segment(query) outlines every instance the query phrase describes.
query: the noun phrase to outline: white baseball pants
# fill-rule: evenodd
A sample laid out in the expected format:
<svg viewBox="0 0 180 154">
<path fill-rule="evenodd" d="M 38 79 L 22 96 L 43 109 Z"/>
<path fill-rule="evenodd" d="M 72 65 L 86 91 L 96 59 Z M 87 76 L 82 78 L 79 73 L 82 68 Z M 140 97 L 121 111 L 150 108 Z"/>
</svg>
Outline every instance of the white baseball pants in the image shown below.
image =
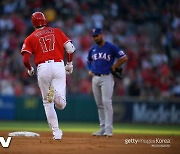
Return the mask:
<svg viewBox="0 0 180 154">
<path fill-rule="evenodd" d="M 54 104 L 59 109 L 64 109 L 66 105 L 66 74 L 64 64 L 64 62 L 54 62 L 53 60 L 49 60 L 44 63 L 39 64 L 37 68 L 37 76 L 38 82 L 42 96 L 43 103 L 47 119 L 48 122 L 51 129 L 52 129 L 54 137 L 55 136 L 62 136 L 62 132 L 59 128 L 58 124 L 58 120 L 56 112 L 54 108 Z M 48 91 L 50 86 L 53 86 L 55 90 L 55 101 L 50 103 L 47 101 L 47 97 Z"/>
</svg>

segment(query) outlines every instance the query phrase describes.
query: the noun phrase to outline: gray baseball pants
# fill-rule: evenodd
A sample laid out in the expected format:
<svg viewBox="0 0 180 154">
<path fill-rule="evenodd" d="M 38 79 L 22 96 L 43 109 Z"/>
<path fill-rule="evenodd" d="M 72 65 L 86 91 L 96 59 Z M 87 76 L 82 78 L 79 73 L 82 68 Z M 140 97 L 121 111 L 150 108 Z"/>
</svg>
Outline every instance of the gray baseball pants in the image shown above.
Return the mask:
<svg viewBox="0 0 180 154">
<path fill-rule="evenodd" d="M 114 86 L 114 79 L 112 75 L 113 74 L 108 74 L 110 75 L 98 76 L 93 76 L 92 81 L 92 88 L 94 96 L 98 110 L 98 111 L 100 126 L 103 130 L 104 128 L 106 132 L 112 132 L 113 126 L 113 113 L 112 102 L 112 98 Z"/>
</svg>

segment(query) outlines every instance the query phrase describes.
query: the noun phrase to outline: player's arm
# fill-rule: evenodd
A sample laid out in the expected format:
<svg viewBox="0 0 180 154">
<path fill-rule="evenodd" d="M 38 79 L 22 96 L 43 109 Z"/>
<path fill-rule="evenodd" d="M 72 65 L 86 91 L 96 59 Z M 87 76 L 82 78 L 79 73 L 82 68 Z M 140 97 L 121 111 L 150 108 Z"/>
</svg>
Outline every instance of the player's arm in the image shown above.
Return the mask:
<svg viewBox="0 0 180 154">
<path fill-rule="evenodd" d="M 88 60 L 87 63 L 87 67 L 90 72 L 92 69 L 92 65 L 91 61 Z"/>
<path fill-rule="evenodd" d="M 28 74 L 31 76 L 35 75 L 34 74 L 34 69 L 30 64 L 30 57 L 32 53 L 31 41 L 29 40 L 31 40 L 30 36 L 26 38 L 22 46 L 21 53 L 21 54 L 23 57 L 23 61 L 24 65 L 27 69 Z"/>
<path fill-rule="evenodd" d="M 113 64 L 111 68 L 112 68 L 112 71 L 116 71 L 114 70 L 119 67 L 127 61 L 128 59 L 126 55 L 122 56 L 124 57 L 119 58 L 117 62 L 114 64 Z"/>
<path fill-rule="evenodd" d="M 67 53 L 67 63 L 65 67 L 66 73 L 67 74 L 71 74 L 73 70 L 73 63 L 72 65 L 73 61 L 73 54 L 75 50 L 75 48 L 71 41 L 62 31 L 58 29 L 59 37 L 60 35 L 63 43 L 64 41 L 64 47 Z"/>
<path fill-rule="evenodd" d="M 94 74 L 92 71 L 92 64 L 93 58 L 92 60 L 91 53 L 92 49 L 90 49 L 87 59 L 87 67 L 89 71 L 88 72 L 88 73 L 91 77 L 95 75 Z"/>
<path fill-rule="evenodd" d="M 30 56 L 31 54 L 27 52 L 24 52 L 23 55 L 23 63 L 25 67 L 29 70 L 31 69 L 30 60 Z"/>
<path fill-rule="evenodd" d="M 73 44 L 69 41 L 70 42 L 67 42 L 64 46 L 65 49 L 67 53 L 67 63 L 65 67 L 66 71 L 67 75 L 68 74 L 72 73 L 73 69 L 73 63 L 72 65 L 73 61 L 73 55 L 75 51 L 75 48 Z"/>
<path fill-rule="evenodd" d="M 75 51 L 76 50 L 73 44 L 72 45 L 72 41 L 59 29 L 55 28 L 56 29 L 59 36 L 62 36 L 59 38 L 61 38 L 65 49 L 67 53 L 67 61 L 68 63 L 72 63 L 73 55 L 73 54 Z"/>
<path fill-rule="evenodd" d="M 32 76 L 34 75 L 34 69 L 31 65 L 30 62 L 30 58 L 31 54 L 27 52 L 23 52 L 23 62 L 25 67 L 27 68 L 28 72 L 29 75 Z"/>
<path fill-rule="evenodd" d="M 92 55 L 92 51 L 94 48 L 92 46 L 88 53 L 87 60 L 87 67 L 89 71 L 92 71 L 92 60 L 93 62 Z"/>
<path fill-rule="evenodd" d="M 114 57 L 118 58 L 117 62 L 113 64 L 111 68 L 113 72 L 114 70 L 115 72 L 115 69 L 119 67 L 127 61 L 128 59 L 126 55 L 123 50 L 119 49 L 117 46 L 113 45 L 112 44 L 111 49 L 113 53 Z"/>
<path fill-rule="evenodd" d="M 87 63 L 87 67 L 89 71 L 88 70 L 88 74 L 91 76 L 94 76 L 94 73 L 92 71 L 92 62 L 88 60 Z"/>
<path fill-rule="evenodd" d="M 74 51 L 75 53 L 75 48 L 73 44 L 70 42 L 70 41 L 66 43 L 65 46 L 64 46 L 67 53 L 67 62 L 70 62 L 68 63 L 72 62 L 73 56 Z"/>
</svg>

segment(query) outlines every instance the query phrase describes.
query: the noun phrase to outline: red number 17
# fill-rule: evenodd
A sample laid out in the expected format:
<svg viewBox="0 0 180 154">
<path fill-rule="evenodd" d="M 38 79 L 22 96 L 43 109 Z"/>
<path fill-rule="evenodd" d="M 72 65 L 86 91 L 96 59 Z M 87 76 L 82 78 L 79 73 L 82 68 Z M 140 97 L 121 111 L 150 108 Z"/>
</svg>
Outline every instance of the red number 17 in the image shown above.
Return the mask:
<svg viewBox="0 0 180 154">
<path fill-rule="evenodd" d="M 43 52 L 48 52 L 54 50 L 55 37 L 54 34 L 50 34 L 52 35 L 48 35 L 44 37 L 40 37 L 39 40 L 40 44 L 42 48 Z"/>
</svg>

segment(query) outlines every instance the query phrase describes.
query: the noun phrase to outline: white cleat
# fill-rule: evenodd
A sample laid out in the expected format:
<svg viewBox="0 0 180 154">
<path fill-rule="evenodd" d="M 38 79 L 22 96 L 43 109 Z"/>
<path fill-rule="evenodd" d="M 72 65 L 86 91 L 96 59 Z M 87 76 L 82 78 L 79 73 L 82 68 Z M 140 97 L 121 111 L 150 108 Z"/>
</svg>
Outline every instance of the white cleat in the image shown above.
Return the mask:
<svg viewBox="0 0 180 154">
<path fill-rule="evenodd" d="M 59 140 L 59 141 L 63 138 L 61 137 L 55 137 L 54 135 L 53 140 Z"/>
<path fill-rule="evenodd" d="M 50 104 L 54 99 L 55 95 L 55 91 L 53 87 L 51 85 L 48 91 L 47 100 Z"/>
<path fill-rule="evenodd" d="M 62 131 L 59 129 L 57 129 L 53 131 L 53 140 L 61 140 L 62 138 Z"/>
</svg>

